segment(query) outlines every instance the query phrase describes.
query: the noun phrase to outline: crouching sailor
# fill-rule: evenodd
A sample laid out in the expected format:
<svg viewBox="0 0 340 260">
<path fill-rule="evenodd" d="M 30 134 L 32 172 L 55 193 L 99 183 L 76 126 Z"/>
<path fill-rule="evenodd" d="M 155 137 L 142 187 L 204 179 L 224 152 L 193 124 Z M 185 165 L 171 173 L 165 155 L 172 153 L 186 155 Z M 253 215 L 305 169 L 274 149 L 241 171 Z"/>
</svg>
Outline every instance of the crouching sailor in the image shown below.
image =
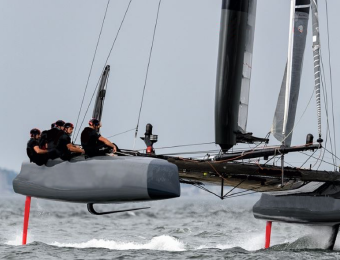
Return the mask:
<svg viewBox="0 0 340 260">
<path fill-rule="evenodd" d="M 81 136 L 81 144 L 85 151 L 86 155 L 90 157 L 104 155 L 108 153 L 116 153 L 117 149 L 116 145 L 112 143 L 107 139 L 100 135 L 99 130 L 101 126 L 102 126 L 100 121 L 96 119 L 91 119 L 89 122 L 89 127 L 87 127 L 82 131 Z"/>
<path fill-rule="evenodd" d="M 30 161 L 35 163 L 40 166 L 45 164 L 47 162 L 48 158 L 48 151 L 43 149 L 39 148 L 39 141 L 40 135 L 41 133 L 39 129 L 35 128 L 30 131 L 30 137 L 31 137 L 27 144 L 27 148 L 26 150 L 27 154 L 30 159 Z"/>
<path fill-rule="evenodd" d="M 59 157 L 59 154 L 57 149 L 56 148 L 59 139 L 64 133 L 64 128 L 65 122 L 62 120 L 58 120 L 53 125 L 52 123 L 51 128 L 52 129 L 43 131 L 41 136 L 40 143 L 39 141 L 40 148 L 45 149 L 43 148 L 47 147 L 49 154 L 49 159 L 55 159 Z"/>
<path fill-rule="evenodd" d="M 64 133 L 59 137 L 58 142 L 56 149 L 59 155 L 62 160 L 69 160 L 75 157 L 85 153 L 84 150 L 77 146 L 71 143 L 71 139 L 70 137 L 72 134 L 74 127 L 72 123 L 67 123 L 63 126 L 64 128 Z"/>
</svg>

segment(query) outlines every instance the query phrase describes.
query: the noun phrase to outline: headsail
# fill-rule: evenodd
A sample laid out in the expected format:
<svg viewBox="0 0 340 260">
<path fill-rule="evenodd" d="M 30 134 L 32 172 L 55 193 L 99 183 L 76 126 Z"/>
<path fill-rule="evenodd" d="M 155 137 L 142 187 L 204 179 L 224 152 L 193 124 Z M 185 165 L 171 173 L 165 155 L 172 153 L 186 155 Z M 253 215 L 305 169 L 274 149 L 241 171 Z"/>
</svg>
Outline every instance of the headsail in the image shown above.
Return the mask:
<svg viewBox="0 0 340 260">
<path fill-rule="evenodd" d="M 292 0 L 290 30 L 288 57 L 284 76 L 278 100 L 271 131 L 276 139 L 290 147 L 295 119 L 300 86 L 303 61 L 307 32 L 310 4 L 310 0 Z"/>
<path fill-rule="evenodd" d="M 95 118 L 101 121 L 103 111 L 104 101 L 106 93 L 106 89 L 108 77 L 110 71 L 110 67 L 111 66 L 107 65 L 104 70 L 103 74 L 102 74 L 98 90 L 95 104 L 92 116 L 92 118 Z"/>
<path fill-rule="evenodd" d="M 215 142 L 220 145 L 223 150 L 227 150 L 236 144 L 236 135 L 239 130 L 239 124 L 242 130 L 245 130 L 247 122 L 249 88 L 252 56 L 252 51 L 254 31 L 256 6 L 257 0 L 223 0 L 222 7 L 220 35 L 217 75 L 216 91 L 215 96 Z"/>
</svg>

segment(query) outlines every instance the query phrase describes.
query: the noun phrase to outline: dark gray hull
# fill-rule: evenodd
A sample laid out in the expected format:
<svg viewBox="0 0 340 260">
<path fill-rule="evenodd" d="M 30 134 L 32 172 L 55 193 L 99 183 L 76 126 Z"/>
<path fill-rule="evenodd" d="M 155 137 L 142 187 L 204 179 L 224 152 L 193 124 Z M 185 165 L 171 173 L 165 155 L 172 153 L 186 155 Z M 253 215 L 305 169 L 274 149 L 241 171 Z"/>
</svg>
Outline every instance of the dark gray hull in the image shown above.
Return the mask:
<svg viewBox="0 0 340 260">
<path fill-rule="evenodd" d="M 72 162 L 58 160 L 54 160 L 48 163 L 47 166 L 38 166 L 32 163 L 23 163 L 20 173 L 13 182 L 14 192 L 27 196 L 62 201 L 82 203 L 114 203 L 134 201 L 139 201 L 156 200 L 174 198 L 180 196 L 180 186 L 177 166 L 164 160 L 150 158 L 136 157 L 119 157 L 102 156 L 84 160 L 83 156 Z"/>
<path fill-rule="evenodd" d="M 340 203 L 339 196 L 340 186 L 327 183 L 318 183 L 312 182 L 299 189 L 287 192 L 281 192 L 267 193 L 262 195 L 260 200 L 253 206 L 253 213 L 255 218 L 271 221 L 306 224 L 323 225 L 333 226 L 340 223 Z"/>
</svg>

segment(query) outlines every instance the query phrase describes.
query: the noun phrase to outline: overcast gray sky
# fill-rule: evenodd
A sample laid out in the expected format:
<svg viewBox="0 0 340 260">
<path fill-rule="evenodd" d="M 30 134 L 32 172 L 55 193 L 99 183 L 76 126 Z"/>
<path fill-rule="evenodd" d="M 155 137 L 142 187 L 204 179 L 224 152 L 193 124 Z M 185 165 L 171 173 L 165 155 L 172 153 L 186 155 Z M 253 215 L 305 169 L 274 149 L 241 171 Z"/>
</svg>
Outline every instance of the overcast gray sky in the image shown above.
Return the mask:
<svg viewBox="0 0 340 260">
<path fill-rule="evenodd" d="M 27 160 L 25 150 L 31 128 L 48 129 L 51 123 L 59 119 L 75 122 L 77 117 L 107 1 L 73 0 L 48 1 L 44 0 L 0 0 L 0 89 L 0 108 L 2 115 L 0 142 L 0 167 L 19 170 L 23 160 Z M 157 147 L 214 141 L 214 100 L 221 0 L 162 0 L 158 26 L 140 125 L 139 137 L 143 135 L 145 124 L 151 122 L 154 126 L 154 133 L 159 135 Z M 148 57 L 157 8 L 158 0 L 134 0 L 109 61 L 111 70 L 103 120 L 102 134 L 107 136 L 127 130 L 136 126 Z M 265 136 L 270 129 L 287 57 L 289 14 L 290 0 L 258 0 L 248 127 L 256 136 Z M 111 0 L 85 102 L 86 108 L 100 74 L 109 50 L 129 0 Z M 332 62 L 336 126 L 339 130 L 339 68 L 340 42 L 337 11 L 340 7 L 340 0 L 328 0 Z M 297 116 L 297 121 L 308 103 L 314 87 L 311 30 L 309 28 Z M 317 134 L 315 97 L 295 131 L 292 144 L 303 144 L 307 133 Z M 328 65 L 325 0 L 319 0 L 323 58 L 327 74 Z M 134 132 L 111 139 L 120 147 L 132 149 Z M 168 152 L 209 149 L 216 149 L 214 145 L 201 147 L 187 148 L 163 151 Z M 144 148 L 143 142 L 137 139 L 136 148 Z M 323 119 L 323 131 L 327 127 Z M 91 112 L 85 117 L 88 122 Z M 271 143 L 278 144 L 272 138 Z"/>
</svg>

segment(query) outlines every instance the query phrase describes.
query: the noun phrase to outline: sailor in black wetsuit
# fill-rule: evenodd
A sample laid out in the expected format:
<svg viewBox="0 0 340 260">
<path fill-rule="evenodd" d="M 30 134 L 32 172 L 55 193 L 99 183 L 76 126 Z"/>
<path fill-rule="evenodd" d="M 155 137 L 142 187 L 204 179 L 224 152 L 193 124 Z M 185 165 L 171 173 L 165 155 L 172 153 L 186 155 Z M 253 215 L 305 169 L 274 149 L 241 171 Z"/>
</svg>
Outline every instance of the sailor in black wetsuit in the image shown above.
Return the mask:
<svg viewBox="0 0 340 260">
<path fill-rule="evenodd" d="M 30 135 L 31 137 L 27 144 L 27 148 L 26 150 L 27 154 L 30 159 L 30 161 L 35 163 L 40 166 L 45 164 L 47 162 L 48 158 L 48 151 L 39 148 L 39 141 L 40 135 L 41 133 L 39 129 L 35 128 L 30 131 Z"/>
<path fill-rule="evenodd" d="M 108 153 L 114 153 L 118 150 L 117 149 L 116 145 L 110 142 L 110 141 L 99 134 L 99 130 L 101 126 L 101 124 L 99 120 L 95 119 L 91 119 L 89 122 L 89 127 L 87 127 L 82 131 L 81 136 L 81 144 L 84 150 L 85 150 L 85 154 L 90 157 L 102 155 L 104 155 Z"/>
<path fill-rule="evenodd" d="M 39 144 L 40 148 L 42 148 L 46 147 L 48 150 L 50 159 L 55 159 L 59 157 L 59 154 L 56 148 L 59 139 L 64 133 L 64 128 L 65 122 L 61 120 L 57 120 L 54 124 L 54 127 L 49 130 L 46 130 L 42 132 L 42 134 L 41 139 Z"/>
<path fill-rule="evenodd" d="M 73 131 L 74 127 L 72 123 L 66 123 L 64 126 L 64 133 L 59 137 L 57 146 L 56 147 L 58 154 L 62 160 L 69 160 L 75 157 L 85 153 L 84 150 L 77 146 L 71 143 L 71 139 L 70 137 Z"/>
<path fill-rule="evenodd" d="M 42 131 L 39 141 L 39 147 L 43 149 L 47 149 L 47 139 L 48 131 L 50 130 L 45 130 L 43 131 Z M 51 128 L 49 129 L 52 129 L 56 127 L 55 122 L 51 124 Z"/>
</svg>

